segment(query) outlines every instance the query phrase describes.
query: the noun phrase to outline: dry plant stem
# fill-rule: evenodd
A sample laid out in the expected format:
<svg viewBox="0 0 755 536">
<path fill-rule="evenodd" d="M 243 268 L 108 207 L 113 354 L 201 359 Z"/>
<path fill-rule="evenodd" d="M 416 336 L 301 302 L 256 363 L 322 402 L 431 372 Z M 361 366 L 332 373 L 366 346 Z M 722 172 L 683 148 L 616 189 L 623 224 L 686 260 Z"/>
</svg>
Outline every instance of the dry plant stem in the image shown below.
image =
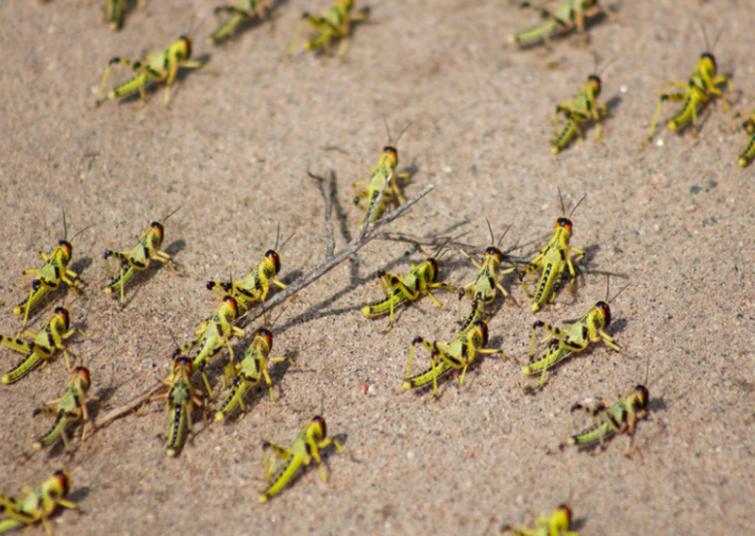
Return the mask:
<svg viewBox="0 0 755 536">
<path fill-rule="evenodd" d="M 333 196 L 335 177 L 335 173 L 331 170 L 327 179 L 307 171 L 309 177 L 316 180 L 318 188 L 324 199 L 324 215 L 326 236 L 325 253 L 325 259 L 332 257 L 335 251 L 335 238 L 332 218 L 333 202 Z"/>
<path fill-rule="evenodd" d="M 434 185 L 428 185 L 422 191 L 402 205 L 371 224 L 369 220 L 372 210 L 368 215 L 368 220 L 359 237 L 353 240 L 342 250 L 330 256 L 320 265 L 296 280 L 285 289 L 273 296 L 259 307 L 254 309 L 239 318 L 238 326 L 242 327 L 262 316 L 273 308 L 282 303 L 288 298 L 311 284 L 357 252 L 373 239 L 379 236 L 377 232 L 380 228 L 404 215 L 409 209 L 433 190 Z M 159 380 L 127 403 L 108 412 L 97 421 L 96 428 L 89 437 L 114 421 L 126 415 L 148 401 L 163 385 Z"/>
</svg>

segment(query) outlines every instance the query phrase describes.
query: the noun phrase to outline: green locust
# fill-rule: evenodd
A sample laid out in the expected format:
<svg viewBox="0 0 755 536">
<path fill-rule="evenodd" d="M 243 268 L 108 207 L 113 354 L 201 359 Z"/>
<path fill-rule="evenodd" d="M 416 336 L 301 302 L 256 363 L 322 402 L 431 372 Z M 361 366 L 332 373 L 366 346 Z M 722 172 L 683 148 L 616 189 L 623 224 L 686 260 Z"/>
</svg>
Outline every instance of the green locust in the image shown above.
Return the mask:
<svg viewBox="0 0 755 536">
<path fill-rule="evenodd" d="M 728 77 L 724 75 L 717 75 L 717 66 L 714 54 L 705 51 L 700 57 L 696 68 L 686 83 L 678 81 L 669 83 L 662 88 L 648 134 L 647 140 L 652 141 L 662 109 L 663 103 L 667 101 L 683 102 L 682 108 L 668 121 L 667 126 L 670 131 L 680 131 L 689 126 L 695 126 L 699 115 L 708 102 L 714 97 L 718 97 L 722 99 L 724 110 L 728 112 L 729 104 L 720 87 L 728 85 L 729 81 Z M 673 88 L 680 90 L 673 93 L 666 93 L 666 91 Z"/>
<path fill-rule="evenodd" d="M 211 359 L 215 355 L 225 347 L 229 349 L 229 362 L 234 363 L 234 355 L 230 340 L 235 336 L 244 336 L 244 331 L 233 324 L 237 317 L 238 308 L 236 300 L 228 294 L 216 308 L 211 317 L 203 321 L 195 332 L 195 339 L 181 346 L 174 351 L 174 358 L 195 348 L 196 352 L 192 360 L 192 372 L 200 371 L 205 386 L 210 397 L 212 397 L 212 391 L 205 373 L 204 369 Z"/>
<path fill-rule="evenodd" d="M 488 328 L 486 322 L 478 321 L 465 332 L 458 334 L 456 338 L 448 343 L 436 341 L 428 341 L 418 336 L 413 340 L 404 380 L 402 387 L 406 390 L 424 387 L 432 383 L 434 396 L 438 397 L 438 379 L 446 375 L 453 370 L 461 370 L 460 385 L 463 385 L 467 369 L 474 361 L 477 354 L 488 355 L 500 353 L 500 350 L 484 348 L 488 342 Z M 428 369 L 412 377 L 411 371 L 414 358 L 416 345 L 422 345 L 430 354 L 431 363 Z"/>
<path fill-rule="evenodd" d="M 97 107 L 107 100 L 115 100 L 129 95 L 138 91 L 142 101 L 146 101 L 146 87 L 153 83 L 165 83 L 164 104 L 168 105 L 170 97 L 170 90 L 180 69 L 196 69 L 204 66 L 203 62 L 191 60 L 192 46 L 190 37 L 183 35 L 162 51 L 146 53 L 142 60 L 133 61 L 119 57 L 112 57 L 104 71 L 96 103 Z M 133 70 L 134 76 L 128 80 L 118 85 L 105 94 L 106 89 L 113 65 L 125 65 Z"/>
<path fill-rule="evenodd" d="M 0 494 L 0 534 L 37 523 L 41 522 L 48 536 L 52 536 L 53 532 L 48 519 L 54 515 L 59 508 L 78 509 L 78 504 L 65 498 L 69 493 L 72 486 L 72 480 L 68 472 L 64 468 L 54 472 L 52 476 L 35 489 L 24 486 L 20 490 L 22 496 L 18 499 Z"/>
<path fill-rule="evenodd" d="M 137 9 L 141 9 L 143 5 L 143 0 L 105 0 L 105 9 L 107 21 L 110 28 L 115 31 L 120 30 L 123 26 L 125 14 L 133 8 L 135 3 Z"/>
<path fill-rule="evenodd" d="M 60 439 L 66 446 L 68 440 L 67 429 L 79 423 L 83 419 L 85 423 L 82 433 L 82 440 L 85 440 L 86 425 L 91 423 L 87 407 L 88 391 L 91 385 L 91 376 L 89 370 L 82 366 L 77 366 L 71 372 L 72 378 L 60 398 L 45 402 L 44 406 L 34 411 L 34 415 L 44 412 L 55 414 L 55 420 L 48 432 L 38 438 L 33 445 L 36 450 L 52 446 Z"/>
<path fill-rule="evenodd" d="M 225 5 L 217 6 L 214 10 L 214 15 L 223 17 L 222 21 L 218 27 L 210 36 L 209 41 L 216 45 L 221 43 L 232 37 L 241 26 L 255 20 L 264 20 L 270 9 L 269 0 L 238 0 L 237 5 Z"/>
<path fill-rule="evenodd" d="M 499 248 L 510 227 L 506 229 L 498 241 L 496 243 L 490 222 L 486 219 L 491 240 L 491 245 L 486 248 L 483 254 L 482 262 L 478 263 L 474 258 L 465 251 L 460 249 L 459 252 L 469 259 L 474 266 L 479 271 L 474 281 L 464 286 L 459 292 L 459 300 L 466 294 L 471 295 L 472 301 L 472 307 L 470 312 L 462 323 L 461 333 L 465 333 L 478 321 L 483 320 L 485 307 L 494 301 L 498 289 L 505 297 L 510 298 L 509 294 L 500 282 L 500 277 L 515 271 L 514 266 L 500 271 L 500 266 L 504 259 L 504 254 Z"/>
<path fill-rule="evenodd" d="M 76 291 L 81 292 L 79 286 L 82 282 L 77 273 L 67 268 L 72 258 L 73 251 L 72 240 L 92 226 L 88 226 L 78 231 L 69 241 L 67 237 L 67 227 L 65 211 L 63 211 L 64 238 L 47 254 L 40 250 L 39 255 L 44 262 L 43 266 L 39 269 L 27 269 L 22 274 L 35 276 L 30 285 L 29 295 L 13 309 L 13 314 L 17 316 L 23 315 L 23 326 L 27 326 L 30 310 L 48 294 L 58 289 L 62 281 Z"/>
<path fill-rule="evenodd" d="M 279 252 L 294 235 L 290 235 L 279 247 L 280 228 L 277 229 L 275 247 L 267 251 L 261 261 L 246 274 L 242 279 L 230 281 L 210 281 L 206 282 L 206 288 L 222 296 L 229 295 L 235 299 L 243 313 L 249 310 L 254 304 L 264 302 L 269 292 L 271 282 L 282 290 L 287 286 L 274 277 L 280 272 L 281 266 L 280 254 Z"/>
<path fill-rule="evenodd" d="M 283 357 L 269 357 L 273 342 L 273 335 L 267 328 L 258 328 L 255 332 L 253 338 L 242 359 L 238 364 L 230 363 L 226 365 L 227 370 L 230 369 L 233 379 L 230 383 L 229 391 L 221 407 L 215 414 L 215 421 L 223 421 L 238 406 L 242 411 L 246 409 L 244 398 L 246 392 L 260 383 L 263 377 L 268 387 L 271 400 L 274 400 L 272 382 L 268 370 L 268 364 L 282 362 L 287 359 Z"/>
<path fill-rule="evenodd" d="M 30 332 L 24 332 L 25 339 L 18 337 L 0 336 L 0 344 L 25 356 L 18 364 L 3 375 L 0 381 L 7 385 L 18 381 L 38 367 L 46 365 L 59 350 L 63 353 L 67 369 L 71 371 L 71 366 L 68 352 L 63 343 L 76 332 L 75 328 L 69 329 L 70 323 L 69 313 L 64 307 L 58 306 L 45 328 L 36 333 Z"/>
<path fill-rule="evenodd" d="M 513 528 L 509 524 L 501 528 L 501 535 L 509 533 L 515 536 L 579 536 L 578 532 L 570 530 L 571 528 L 572 513 L 570 508 L 567 504 L 562 504 L 549 516 L 539 516 L 536 523 L 536 528 L 528 529 Z"/>
<path fill-rule="evenodd" d="M 746 113 L 750 116 L 742 123 L 742 127 L 750 137 L 749 142 L 742 151 L 738 159 L 738 164 L 743 168 L 749 165 L 755 158 L 755 109 L 754 109 Z"/>
<path fill-rule="evenodd" d="M 428 295 L 439 308 L 444 306 L 433 294 L 431 289 L 440 288 L 452 288 L 447 284 L 436 281 L 439 271 L 437 255 L 416 264 L 411 264 L 408 274 L 400 276 L 382 271 L 378 273 L 380 284 L 385 296 L 384 298 L 364 306 L 361 311 L 366 318 L 375 318 L 389 314 L 389 321 L 387 330 L 391 330 L 394 320 L 394 313 L 395 309 L 405 304 L 419 300 L 423 295 Z"/>
<path fill-rule="evenodd" d="M 136 273 L 147 269 L 153 259 L 171 268 L 176 270 L 172 257 L 160 249 L 164 238 L 164 225 L 159 221 L 153 221 L 141 234 L 137 243 L 131 250 L 123 251 L 106 250 L 103 256 L 105 260 L 112 257 L 118 260 L 120 264 L 118 272 L 107 285 L 104 290 L 107 295 L 118 291 L 120 298 L 120 304 L 124 303 L 124 287 L 133 277 Z M 163 223 L 178 210 L 178 208 L 162 219 Z"/>
<path fill-rule="evenodd" d="M 596 132 L 596 140 L 600 140 L 601 134 L 600 122 L 607 116 L 607 108 L 605 104 L 597 101 L 602 85 L 600 76 L 596 74 L 591 74 L 579 92 L 572 101 L 564 101 L 556 107 L 553 121 L 554 127 L 554 137 L 551 143 L 551 153 L 557 154 L 569 146 L 576 137 L 583 138 L 583 127 L 593 120 Z M 559 131 L 559 118 L 562 114 L 565 122 L 563 126 Z"/>
<path fill-rule="evenodd" d="M 522 286 L 527 294 L 532 296 L 527 286 L 527 279 L 539 271 L 541 272 L 534 296 L 531 308 L 533 312 L 538 312 L 546 302 L 553 303 L 564 277 L 564 273 L 567 268 L 571 285 L 576 279 L 576 272 L 573 264 L 585 255 L 583 250 L 572 247 L 569 243 L 572 233 L 573 225 L 570 218 L 576 209 L 586 197 L 586 194 L 575 205 L 570 212 L 569 217 L 563 216 L 557 219 L 554 228 L 554 234 L 537 255 L 528 264 L 527 268 L 519 275 Z M 561 201 L 562 213 L 565 213 L 563 199 L 559 189 L 559 197 Z M 575 258 L 570 257 L 572 252 L 577 254 Z"/>
<path fill-rule="evenodd" d="M 354 182 L 352 186 L 358 189 L 354 199 L 354 204 L 359 205 L 364 198 L 366 202 L 365 211 L 359 229 L 363 229 L 371 211 L 370 223 L 380 218 L 394 198 L 399 206 L 404 203 L 405 199 L 397 182 L 406 183 L 412 175 L 408 172 L 398 172 L 398 154 L 397 145 L 399 140 L 411 124 L 406 125 L 394 141 L 386 120 L 385 126 L 388 137 L 388 145 L 383 147 L 378 162 L 370 171 L 370 179 Z"/>
<path fill-rule="evenodd" d="M 649 399 L 649 390 L 644 386 L 639 384 L 609 407 L 605 402 L 601 401 L 592 408 L 579 403 L 573 405 L 571 411 L 583 410 L 591 414 L 594 421 L 593 425 L 573 436 L 569 439 L 567 445 L 561 445 L 562 450 L 565 446 L 576 446 L 581 450 L 588 450 L 599 445 L 601 449 L 605 448 L 608 441 L 616 435 L 623 433 L 633 436 L 638 421 L 647 417 L 647 411 Z"/>
<path fill-rule="evenodd" d="M 308 23 L 312 28 L 313 32 L 309 39 L 305 40 L 303 44 L 304 50 L 318 51 L 322 50 L 325 54 L 330 55 L 333 41 L 340 41 L 338 53 L 339 58 L 343 57 L 347 49 L 349 36 L 352 30 L 352 23 L 366 20 L 369 14 L 369 9 L 365 9 L 357 13 L 352 13 L 354 0 L 335 0 L 334 4 L 322 15 L 314 16 L 306 12 L 302 14 L 301 18 L 296 28 L 289 50 L 289 56 L 294 54 L 303 23 Z"/>
<path fill-rule="evenodd" d="M 588 312 L 568 327 L 563 329 L 553 326 L 542 321 L 536 321 L 533 325 L 531 332 L 530 357 L 534 355 L 537 346 L 547 343 L 545 355 L 541 358 L 530 363 L 522 368 L 522 374 L 526 376 L 540 375 L 538 388 L 542 387 L 546 382 L 548 371 L 576 353 L 584 352 L 593 343 L 603 342 L 610 348 L 616 351 L 621 351 L 621 347 L 616 342 L 605 330 L 611 323 L 611 313 L 609 303 L 605 301 L 598 301 Z M 547 336 L 537 345 L 537 330 L 542 328 L 548 332 Z"/>
<path fill-rule="evenodd" d="M 328 437 L 325 419 L 320 416 L 315 416 L 299 433 L 290 448 L 284 448 L 263 440 L 263 450 L 271 449 L 276 457 L 283 461 L 279 468 L 275 470 L 275 457 L 266 464 L 266 479 L 270 484 L 259 494 L 259 502 L 264 504 L 271 498 L 292 482 L 303 468 L 310 465 L 313 460 L 318 463 L 321 479 L 326 483 L 328 479 L 328 474 L 322 462 L 321 451 L 332 444 L 339 452 L 343 452 L 343 448 L 337 439 Z"/>
<path fill-rule="evenodd" d="M 521 2 L 518 7 L 525 8 L 532 8 L 539 11 L 543 22 L 516 33 L 512 38 L 513 42 L 520 46 L 526 47 L 544 41 L 547 45 L 554 34 L 565 34 L 576 28 L 577 32 L 586 39 L 586 18 L 594 16 L 603 11 L 596 0 L 563 0 L 551 11 L 536 7 L 530 2 Z"/>
<path fill-rule="evenodd" d="M 157 395 L 152 399 L 164 399 L 169 416 L 169 430 L 166 442 L 166 455 L 173 458 L 179 454 L 191 430 L 192 422 L 192 415 L 194 406 L 203 406 L 203 402 L 196 390 L 191 384 L 192 360 L 184 356 L 174 358 L 173 370 L 170 377 L 166 380 L 160 380 L 169 389 L 164 393 Z"/>
</svg>

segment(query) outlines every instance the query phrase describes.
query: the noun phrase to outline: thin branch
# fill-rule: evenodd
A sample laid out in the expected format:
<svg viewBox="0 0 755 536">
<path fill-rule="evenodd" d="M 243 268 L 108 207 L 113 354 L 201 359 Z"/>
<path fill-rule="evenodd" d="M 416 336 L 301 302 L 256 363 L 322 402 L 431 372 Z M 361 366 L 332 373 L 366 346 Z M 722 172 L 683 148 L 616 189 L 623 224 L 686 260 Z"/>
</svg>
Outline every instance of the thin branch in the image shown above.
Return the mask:
<svg viewBox="0 0 755 536">
<path fill-rule="evenodd" d="M 334 254 L 335 250 L 335 240 L 332 215 L 333 211 L 333 197 L 335 177 L 335 172 L 331 170 L 328 178 L 323 177 L 316 175 L 309 171 L 307 173 L 309 177 L 316 180 L 318 189 L 323 197 L 324 201 L 324 215 L 326 236 L 325 251 L 325 259 L 331 258 Z"/>
<path fill-rule="evenodd" d="M 259 307 L 241 316 L 238 321 L 238 325 L 242 327 L 263 315 L 273 308 L 282 303 L 288 298 L 311 284 L 357 252 L 378 235 L 377 231 L 382 227 L 404 215 L 409 209 L 433 190 L 434 185 L 428 185 L 422 191 L 402 205 L 371 224 L 367 222 L 364 229 L 358 238 L 353 240 L 342 250 L 326 259 L 323 263 L 306 274 L 297 279 L 286 288 L 273 296 Z M 125 404 L 110 411 L 97 420 L 95 429 L 89 437 L 102 428 L 133 411 L 150 400 L 163 385 L 159 380 L 149 386 L 141 393 Z"/>
</svg>

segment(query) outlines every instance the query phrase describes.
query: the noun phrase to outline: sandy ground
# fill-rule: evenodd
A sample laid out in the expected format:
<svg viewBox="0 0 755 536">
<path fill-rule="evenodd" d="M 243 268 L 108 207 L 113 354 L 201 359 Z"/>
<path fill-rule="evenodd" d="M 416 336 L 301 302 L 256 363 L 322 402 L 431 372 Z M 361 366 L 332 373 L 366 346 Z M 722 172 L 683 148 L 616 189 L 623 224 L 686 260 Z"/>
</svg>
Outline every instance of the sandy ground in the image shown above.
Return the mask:
<svg viewBox="0 0 755 536">
<path fill-rule="evenodd" d="M 614 323 L 609 330 L 626 348 L 618 354 L 602 346 L 561 366 L 538 396 L 525 396 L 517 362 L 483 359 L 460 388 L 457 378 L 442 384 L 440 400 L 400 390 L 410 342 L 415 335 L 443 339 L 453 334 L 457 312 L 455 296 L 439 294 L 448 307 L 440 311 L 427 299 L 404 311 L 392 332 L 383 334 L 384 322 L 364 320 L 358 308 L 381 294 L 374 275 L 381 267 L 400 272 L 428 254 L 399 243 L 375 242 L 286 305 L 275 322 L 275 353 L 296 357 L 298 366 L 274 374 L 281 398 L 273 403 L 259 390 L 245 419 L 223 425 L 202 426 L 178 459 L 166 459 L 162 444 L 168 420 L 157 402 L 113 424 L 67 454 L 58 451 L 22 458 L 50 421 L 30 416 L 33 409 L 62 390 L 66 377 L 61 359 L 1 392 L 0 490 L 41 482 L 59 465 L 70 468 L 84 515 L 67 512 L 53 525 L 59 534 L 337 533 L 492 534 L 505 522 L 523 525 L 568 500 L 583 534 L 734 534 L 752 528 L 753 494 L 753 172 L 735 164 L 746 137 L 718 105 L 711 106 L 698 136 L 660 132 L 663 146 L 641 144 L 662 81 L 687 78 L 703 48 L 698 20 L 713 34 L 725 26 L 715 50 L 721 71 L 732 73 L 738 109 L 753 106 L 755 15 L 744 0 L 621 2 L 618 17 L 593 26 L 588 49 L 571 39 L 556 41 L 553 51 L 511 49 L 504 38 L 538 18 L 499 1 L 421 0 L 373 2 L 372 23 L 358 28 L 344 62 L 304 54 L 281 62 L 300 11 L 326 8 L 326 0 L 285 2 L 272 23 L 252 29 L 221 49 L 204 44 L 213 21 L 196 30 L 195 55 L 210 55 L 208 66 L 176 82 L 168 110 L 159 87 L 145 107 L 135 100 L 94 108 L 94 93 L 107 59 L 160 48 L 212 12 L 207 2 L 150 1 L 116 34 L 107 29 L 95 1 L 1 2 L 0 165 L 4 223 L 0 229 L 4 250 L 0 321 L 5 333 L 21 327 L 10 311 L 22 295 L 20 273 L 61 236 L 63 206 L 72 230 L 95 226 L 75 239 L 75 265 L 89 284 L 89 301 L 61 298 L 87 330 L 72 348 L 93 374 L 101 413 L 126 401 L 167 371 L 173 334 L 183 341 L 216 304 L 204 281 L 242 273 L 274 243 L 276 224 L 295 236 L 281 254 L 286 282 L 317 265 L 323 257 L 322 198 L 304 172 L 336 170 L 345 226 L 353 235 L 361 215 L 351 202 L 351 182 L 364 178 L 386 140 L 383 117 L 396 129 L 412 124 L 400 142 L 402 164 L 418 168 L 407 196 L 432 183 L 437 189 L 391 228 L 421 235 L 437 235 L 467 217 L 468 241 L 486 245 L 485 215 L 498 231 L 512 223 L 506 244 L 543 240 L 560 214 L 557 186 L 571 203 L 589 194 L 574 216 L 574 246 L 589 248 L 593 268 L 625 273 L 631 286 L 612 304 Z M 256 502 L 263 478 L 261 439 L 288 443 L 304 423 L 321 410 L 348 450 L 328 457 L 332 480 L 325 486 L 314 469 L 265 507 Z M 635 443 L 642 454 L 627 458 L 628 439 L 622 436 L 596 455 L 556 449 L 588 419 L 568 413 L 571 405 L 590 396 L 611 399 L 647 378 L 653 416 L 639 426 Z M 186 277 L 158 270 L 129 290 L 129 306 L 122 311 L 98 289 L 106 279 L 102 250 L 130 245 L 146 223 L 181 205 L 182 209 L 166 223 L 166 243 L 185 269 Z M 599 144 L 593 134 L 555 158 L 548 151 L 553 107 L 573 94 L 593 68 L 593 51 L 606 63 L 603 98 L 614 103 Z M 533 316 L 516 281 L 505 280 L 520 305 L 504 304 L 489 324 L 492 343 L 524 363 Z M 567 293 L 537 317 L 552 322 L 577 317 L 605 294 L 605 276 L 589 274 L 573 299 Z M 443 277 L 452 283 L 472 280 L 475 270 L 457 253 L 444 256 Z M 3 349 L 2 366 L 9 369 L 17 357 Z M 33 319 L 35 328 L 50 315 L 50 305 Z"/>
</svg>

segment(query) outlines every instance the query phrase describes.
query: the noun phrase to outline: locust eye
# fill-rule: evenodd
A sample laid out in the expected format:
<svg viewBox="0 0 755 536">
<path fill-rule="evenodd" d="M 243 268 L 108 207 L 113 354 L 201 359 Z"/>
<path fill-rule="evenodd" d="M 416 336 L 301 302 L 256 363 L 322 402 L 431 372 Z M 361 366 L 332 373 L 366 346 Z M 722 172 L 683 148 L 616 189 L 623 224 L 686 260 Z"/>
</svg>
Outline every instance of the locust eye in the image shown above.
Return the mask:
<svg viewBox="0 0 755 536">
<path fill-rule="evenodd" d="M 185 356 L 180 356 L 175 359 L 174 364 L 174 370 L 177 369 L 185 367 L 191 367 L 192 365 L 192 360 L 189 358 Z"/>
<path fill-rule="evenodd" d="M 588 82 L 593 82 L 596 86 L 596 92 L 600 92 L 602 84 L 601 80 L 599 76 L 594 74 L 592 74 L 588 76 Z"/>
<path fill-rule="evenodd" d="M 483 321 L 475 321 L 475 327 L 480 331 L 482 338 L 482 346 L 486 346 L 488 342 L 488 329 L 487 324 Z"/>
<path fill-rule="evenodd" d="M 73 372 L 77 375 L 79 375 L 85 380 L 87 384 L 91 384 L 91 377 L 90 372 L 86 367 L 80 366 L 78 366 L 74 368 Z"/>
<path fill-rule="evenodd" d="M 572 514 L 571 510 L 569 506 L 565 504 L 560 504 L 557 510 L 562 513 L 566 519 L 567 523 L 567 529 L 571 524 Z"/>
<path fill-rule="evenodd" d="M 556 227 L 564 228 L 571 232 L 572 228 L 572 223 L 570 219 L 565 217 L 560 217 L 557 221 Z"/>
<path fill-rule="evenodd" d="M 327 435 L 327 426 L 325 421 L 323 417 L 319 416 L 315 416 L 312 420 L 312 422 L 317 424 L 320 428 L 322 433 L 322 437 L 326 437 Z"/>
<path fill-rule="evenodd" d="M 264 328 L 259 328 L 255 333 L 255 337 L 260 337 L 264 339 L 269 349 L 272 349 L 273 337 L 272 333 L 268 329 Z"/>
<path fill-rule="evenodd" d="M 70 484 L 70 480 L 68 476 L 64 470 L 60 469 L 53 474 L 54 478 L 58 481 L 59 484 L 62 489 L 62 496 L 68 495 Z"/>
<path fill-rule="evenodd" d="M 611 315 L 610 306 L 605 301 L 600 301 L 596 303 L 596 307 L 602 312 L 606 326 L 610 325 L 611 321 Z"/>
<path fill-rule="evenodd" d="M 389 153 L 395 158 L 397 158 L 398 154 L 398 152 L 396 148 L 392 146 L 386 146 L 382 149 L 384 153 Z"/>
<path fill-rule="evenodd" d="M 236 312 L 237 308 L 237 302 L 236 300 L 233 296 L 227 295 L 223 298 L 223 302 L 227 304 L 233 309 L 234 313 Z"/>
<path fill-rule="evenodd" d="M 711 62 L 714 69 L 716 69 L 717 64 L 715 58 L 713 54 L 708 52 L 705 52 L 701 54 L 701 60 L 707 60 Z"/>
<path fill-rule="evenodd" d="M 265 257 L 270 260 L 273 265 L 274 269 L 274 273 L 277 274 L 280 270 L 280 259 L 279 255 L 276 251 L 271 249 L 265 253 Z"/>
<path fill-rule="evenodd" d="M 497 261 L 500 263 L 502 259 L 502 252 L 497 247 L 493 246 L 489 246 L 485 251 L 485 255 L 489 256 L 493 256 L 496 257 Z"/>
<path fill-rule="evenodd" d="M 55 308 L 54 313 L 59 316 L 61 317 L 66 328 L 67 329 L 69 325 L 70 320 L 68 310 L 61 306 L 59 306 Z"/>
<path fill-rule="evenodd" d="M 648 403 L 649 397 L 649 391 L 645 386 L 641 385 L 637 385 L 635 388 L 635 392 L 639 395 L 640 401 L 640 408 L 646 408 Z"/>
<path fill-rule="evenodd" d="M 191 57 L 192 47 L 191 39 L 187 36 L 185 35 L 181 35 L 183 36 L 180 36 L 179 40 L 183 42 L 184 44 L 185 49 L 187 58 Z"/>
<path fill-rule="evenodd" d="M 61 247 L 64 251 L 67 257 L 70 258 L 72 254 L 72 247 L 71 243 L 66 240 L 60 240 L 58 243 L 59 247 Z"/>
</svg>

